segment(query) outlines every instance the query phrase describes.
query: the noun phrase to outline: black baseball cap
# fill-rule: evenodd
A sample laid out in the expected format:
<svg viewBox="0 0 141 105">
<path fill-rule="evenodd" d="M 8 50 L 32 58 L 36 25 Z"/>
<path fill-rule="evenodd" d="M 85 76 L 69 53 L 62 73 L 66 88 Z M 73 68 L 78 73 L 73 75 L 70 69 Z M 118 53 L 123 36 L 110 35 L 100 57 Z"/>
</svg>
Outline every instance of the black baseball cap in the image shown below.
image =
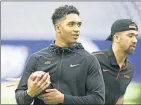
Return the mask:
<svg viewBox="0 0 141 105">
<path fill-rule="evenodd" d="M 130 19 L 118 19 L 120 20 L 116 20 L 113 24 L 111 28 L 111 33 L 107 39 L 106 40 L 112 41 L 112 38 L 115 33 L 118 32 L 126 31 L 131 30 L 137 30 L 138 32 L 138 28 L 135 22 L 134 22 Z M 134 27 L 130 27 L 131 24 L 132 26 L 132 23 Z"/>
</svg>

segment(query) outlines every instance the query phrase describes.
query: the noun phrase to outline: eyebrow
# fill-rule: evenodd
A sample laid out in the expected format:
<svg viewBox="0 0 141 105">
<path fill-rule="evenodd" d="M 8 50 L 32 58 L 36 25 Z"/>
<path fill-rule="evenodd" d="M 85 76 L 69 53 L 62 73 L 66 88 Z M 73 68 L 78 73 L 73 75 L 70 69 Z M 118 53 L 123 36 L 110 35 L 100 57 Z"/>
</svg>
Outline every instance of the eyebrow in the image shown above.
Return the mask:
<svg viewBox="0 0 141 105">
<path fill-rule="evenodd" d="M 138 36 L 138 34 L 132 33 L 128 33 L 127 35 L 133 34 L 132 35 Z"/>
<path fill-rule="evenodd" d="M 75 23 L 82 24 L 82 22 L 79 22 L 71 21 L 67 23 Z"/>
</svg>

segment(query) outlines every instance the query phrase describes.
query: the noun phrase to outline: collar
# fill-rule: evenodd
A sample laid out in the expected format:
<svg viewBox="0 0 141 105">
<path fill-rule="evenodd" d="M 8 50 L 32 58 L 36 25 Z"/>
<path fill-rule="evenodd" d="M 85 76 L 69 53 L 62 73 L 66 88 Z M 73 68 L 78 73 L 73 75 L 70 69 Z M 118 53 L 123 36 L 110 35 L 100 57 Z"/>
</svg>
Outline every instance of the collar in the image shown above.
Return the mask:
<svg viewBox="0 0 141 105">
<path fill-rule="evenodd" d="M 71 52 L 75 52 L 73 51 L 80 49 L 84 49 L 84 48 L 81 43 L 78 43 L 78 42 L 73 45 L 69 47 L 60 47 L 56 45 L 55 46 L 55 42 L 54 40 L 48 48 L 49 52 L 55 55 L 62 54 L 62 53 L 67 54 Z"/>
<path fill-rule="evenodd" d="M 106 50 L 108 51 L 106 51 L 111 64 L 111 65 L 118 66 L 119 66 L 116 60 L 114 53 L 112 49 L 112 45 L 109 49 Z M 124 66 L 128 65 L 127 64 L 127 56 L 125 60 L 125 65 Z"/>
</svg>

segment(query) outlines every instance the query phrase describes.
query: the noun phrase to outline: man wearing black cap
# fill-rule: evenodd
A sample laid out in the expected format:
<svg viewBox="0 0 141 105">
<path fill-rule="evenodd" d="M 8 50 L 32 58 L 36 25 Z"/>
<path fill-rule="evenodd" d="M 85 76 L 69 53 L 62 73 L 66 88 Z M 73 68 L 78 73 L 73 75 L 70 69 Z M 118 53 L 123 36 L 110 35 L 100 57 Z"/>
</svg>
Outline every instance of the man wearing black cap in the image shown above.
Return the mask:
<svg viewBox="0 0 141 105">
<path fill-rule="evenodd" d="M 133 65 L 127 59 L 127 55 L 131 55 L 135 50 L 137 41 L 138 29 L 137 25 L 131 20 L 129 19 L 119 19 L 113 23 L 111 30 L 111 33 L 107 40 L 112 41 L 112 46 L 108 49 L 102 51 L 96 52 L 91 53 L 96 56 L 98 59 L 100 63 L 102 72 L 103 72 L 103 76 L 105 83 L 105 104 L 123 104 L 124 99 L 124 95 L 127 87 L 131 81 L 133 74 Z"/>
</svg>

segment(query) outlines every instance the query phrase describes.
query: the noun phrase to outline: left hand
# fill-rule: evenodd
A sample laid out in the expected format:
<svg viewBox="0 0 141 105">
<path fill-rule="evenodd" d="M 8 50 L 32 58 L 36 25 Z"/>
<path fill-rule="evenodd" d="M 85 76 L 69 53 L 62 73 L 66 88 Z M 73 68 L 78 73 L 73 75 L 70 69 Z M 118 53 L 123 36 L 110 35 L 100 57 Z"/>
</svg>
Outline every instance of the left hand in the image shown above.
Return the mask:
<svg viewBox="0 0 141 105">
<path fill-rule="evenodd" d="M 37 97 L 42 100 L 43 100 L 45 104 L 57 104 L 65 102 L 64 101 L 64 94 L 63 94 L 59 91 L 56 89 L 46 89 L 46 93 L 42 94 L 39 96 Z"/>
</svg>

